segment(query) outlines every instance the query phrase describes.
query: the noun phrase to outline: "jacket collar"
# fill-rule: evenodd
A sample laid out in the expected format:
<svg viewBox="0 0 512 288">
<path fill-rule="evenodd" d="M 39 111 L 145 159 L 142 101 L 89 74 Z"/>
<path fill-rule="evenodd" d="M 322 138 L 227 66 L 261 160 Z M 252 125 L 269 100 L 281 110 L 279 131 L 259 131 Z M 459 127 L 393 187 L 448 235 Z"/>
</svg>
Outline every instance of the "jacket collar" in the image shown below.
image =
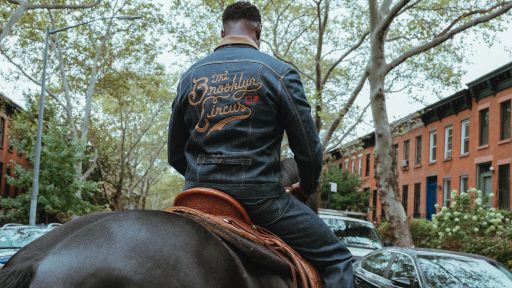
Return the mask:
<svg viewBox="0 0 512 288">
<path fill-rule="evenodd" d="M 259 48 L 257 44 L 254 40 L 247 36 L 239 35 L 231 35 L 225 37 L 221 39 L 220 43 L 216 46 L 214 50 L 215 50 L 223 46 L 235 44 L 243 44 L 251 46 L 259 50 Z"/>
</svg>

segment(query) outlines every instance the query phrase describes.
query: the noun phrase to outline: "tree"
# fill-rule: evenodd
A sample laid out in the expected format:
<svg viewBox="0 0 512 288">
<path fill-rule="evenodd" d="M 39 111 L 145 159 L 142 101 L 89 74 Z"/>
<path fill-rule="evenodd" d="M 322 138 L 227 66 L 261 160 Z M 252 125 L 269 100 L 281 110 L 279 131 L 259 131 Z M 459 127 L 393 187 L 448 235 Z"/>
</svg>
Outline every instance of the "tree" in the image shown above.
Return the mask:
<svg viewBox="0 0 512 288">
<path fill-rule="evenodd" d="M 40 189 L 38 199 L 38 209 L 39 219 L 43 219 L 60 222 L 70 220 L 71 217 L 105 209 L 104 203 L 97 197 L 98 188 L 95 182 L 74 178 L 74 164 L 79 161 L 84 163 L 92 159 L 88 156 L 77 158 L 77 147 L 73 145 L 67 131 L 67 125 L 51 103 L 45 118 L 44 133 L 45 137 L 41 157 Z M 30 110 L 18 112 L 10 123 L 10 142 L 18 151 L 22 151 L 27 158 L 32 161 L 34 157 L 35 146 L 35 139 L 26 136 L 35 134 L 37 124 L 35 120 L 37 113 L 35 101 L 28 101 Z M 26 222 L 28 218 L 31 197 L 30 193 L 23 193 L 14 198 L 1 198 L 0 204 L 7 212 L 0 217 L 0 222 Z M 27 169 L 15 163 L 8 163 L 14 167 L 15 177 L 8 177 L 8 183 L 28 192 L 32 185 L 33 172 L 31 168 Z M 76 197 L 77 190 L 82 197 Z"/>
<path fill-rule="evenodd" d="M 149 192 L 154 185 L 158 182 L 168 167 L 164 151 L 165 151 L 168 117 L 168 113 L 173 94 L 169 90 L 169 83 L 162 67 L 148 75 L 129 71 L 118 72 L 106 75 L 98 82 L 98 102 L 95 107 L 98 113 L 94 120 L 96 128 L 93 132 L 91 140 L 93 144 L 99 151 L 100 180 L 103 184 L 104 193 L 110 205 L 113 210 L 131 209 L 143 209 Z"/>
<path fill-rule="evenodd" d="M 10 34 L 13 28 L 16 23 L 22 16 L 26 11 L 31 10 L 41 9 L 52 10 L 61 10 L 84 9 L 93 8 L 99 4 L 100 0 L 91 3 L 79 4 L 50 4 L 46 3 L 36 4 L 32 4 L 22 0 L 18 1 L 12 0 L 8 0 L 6 1 L 12 4 L 16 7 L 14 11 L 10 15 L 1 30 L 0 37 L 0 48 L 3 39 Z"/>
<path fill-rule="evenodd" d="M 392 136 L 386 108 L 386 94 L 388 90 L 386 82 L 395 70 L 400 76 L 400 71 L 422 63 L 430 65 L 437 65 L 444 62 L 453 65 L 459 63 L 462 55 L 454 49 L 460 47 L 467 42 L 447 41 L 454 38 L 457 34 L 465 32 L 473 27 L 477 33 L 490 33 L 499 27 L 500 21 L 493 25 L 488 22 L 506 13 L 512 9 L 512 1 L 494 1 L 483 3 L 479 1 L 429 1 L 431 2 L 402 0 L 398 1 L 387 0 L 381 1 L 369 0 L 368 4 L 370 35 L 370 58 L 366 67 L 370 88 L 370 97 L 375 129 L 376 140 L 375 157 L 377 165 L 377 172 L 378 192 L 387 220 L 393 230 L 394 244 L 401 246 L 409 246 L 413 244 L 405 212 L 399 200 L 398 177 L 392 146 Z M 439 72 L 438 68 L 430 72 Z"/>
<path fill-rule="evenodd" d="M 160 33 L 165 30 L 164 15 L 159 12 L 158 5 L 137 0 L 121 1 L 113 0 L 90 4 L 95 9 L 83 9 L 66 11 L 47 9 L 34 9 L 42 6 L 26 6 L 34 8 L 21 16 L 0 51 L 4 58 L 16 68 L 14 75 L 6 75 L 7 79 L 19 74 L 38 85 L 42 67 L 40 58 L 44 26 L 54 29 L 94 19 L 108 17 L 102 21 L 98 21 L 53 35 L 51 39 L 48 86 L 47 93 L 64 113 L 73 145 L 77 148 L 77 157 L 81 158 L 91 149 L 89 135 L 97 82 L 105 75 L 128 69 L 145 73 L 157 67 L 155 59 L 162 48 L 159 41 Z M 95 169 L 97 161 L 75 162 L 75 178 L 82 180 L 87 179 Z M 121 15 L 139 15 L 145 20 L 133 22 L 118 21 L 114 18 Z M 10 15 L 6 7 L 1 7 L 3 17 Z M 68 6 L 52 4 L 52 8 Z M 93 155 L 98 155 L 97 151 L 92 147 Z"/>
<path fill-rule="evenodd" d="M 360 177 L 352 174 L 345 170 L 340 170 L 335 164 L 329 164 L 322 174 L 322 185 L 321 190 L 322 194 L 321 197 L 324 204 L 322 207 L 330 208 L 340 210 L 349 210 L 361 212 L 366 212 L 369 199 L 369 193 L 365 192 L 359 191 L 359 187 L 361 182 Z M 331 192 L 330 183 L 337 183 L 337 192 Z"/>
</svg>

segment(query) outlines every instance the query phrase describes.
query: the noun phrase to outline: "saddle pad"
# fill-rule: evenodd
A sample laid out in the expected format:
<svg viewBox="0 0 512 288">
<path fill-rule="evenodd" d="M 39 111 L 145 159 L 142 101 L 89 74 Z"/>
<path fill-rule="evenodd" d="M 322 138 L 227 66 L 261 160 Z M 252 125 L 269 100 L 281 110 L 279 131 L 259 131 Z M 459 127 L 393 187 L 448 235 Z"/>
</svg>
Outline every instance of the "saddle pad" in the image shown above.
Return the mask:
<svg viewBox="0 0 512 288">
<path fill-rule="evenodd" d="M 294 287 L 313 288 L 321 288 L 322 286 L 318 272 L 295 251 L 281 240 L 281 239 L 270 232 L 254 225 L 250 226 L 245 223 L 226 217 L 206 214 L 194 209 L 176 206 L 164 210 L 166 211 L 180 214 L 200 224 L 208 230 L 213 233 L 240 252 L 248 256 L 257 263 L 281 274 L 291 276 Z"/>
</svg>

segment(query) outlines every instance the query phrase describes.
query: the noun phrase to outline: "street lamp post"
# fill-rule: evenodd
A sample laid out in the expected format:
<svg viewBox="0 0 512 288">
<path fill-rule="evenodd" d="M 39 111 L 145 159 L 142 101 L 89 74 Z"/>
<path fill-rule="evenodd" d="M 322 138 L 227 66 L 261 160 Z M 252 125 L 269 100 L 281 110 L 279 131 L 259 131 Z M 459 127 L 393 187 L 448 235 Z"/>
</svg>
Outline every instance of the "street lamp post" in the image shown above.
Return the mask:
<svg viewBox="0 0 512 288">
<path fill-rule="evenodd" d="M 39 110 L 38 117 L 37 136 L 35 150 L 34 169 L 32 190 L 29 219 L 29 225 L 36 225 L 37 200 L 39 189 L 39 176 L 40 168 L 41 148 L 42 138 L 43 118 L 46 88 L 46 76 L 48 57 L 48 50 L 49 36 L 53 34 L 73 28 L 91 23 L 96 21 L 109 19 L 132 20 L 143 18 L 140 16 L 117 16 L 115 17 L 103 17 L 83 22 L 73 25 L 61 28 L 51 30 L 47 27 L 45 34 L 45 43 L 43 55 L 43 68 L 41 84 L 41 95 L 39 101 Z"/>
</svg>

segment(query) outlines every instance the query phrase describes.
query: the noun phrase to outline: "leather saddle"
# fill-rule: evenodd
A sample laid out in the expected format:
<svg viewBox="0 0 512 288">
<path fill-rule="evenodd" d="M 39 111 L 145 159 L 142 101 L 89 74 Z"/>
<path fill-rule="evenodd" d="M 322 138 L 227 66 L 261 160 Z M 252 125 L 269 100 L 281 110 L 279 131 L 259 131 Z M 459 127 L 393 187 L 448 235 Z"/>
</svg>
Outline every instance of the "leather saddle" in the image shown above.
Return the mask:
<svg viewBox="0 0 512 288">
<path fill-rule="evenodd" d="M 239 202 L 226 193 L 211 188 L 193 188 L 182 192 L 175 198 L 173 207 L 164 209 L 169 212 L 181 214 L 197 222 L 241 253 L 244 254 L 257 263 L 281 273 L 290 275 L 294 287 L 313 288 L 318 288 L 322 287 L 321 281 L 318 272 L 304 259 L 281 239 L 267 230 L 253 224 L 247 212 Z"/>
</svg>

